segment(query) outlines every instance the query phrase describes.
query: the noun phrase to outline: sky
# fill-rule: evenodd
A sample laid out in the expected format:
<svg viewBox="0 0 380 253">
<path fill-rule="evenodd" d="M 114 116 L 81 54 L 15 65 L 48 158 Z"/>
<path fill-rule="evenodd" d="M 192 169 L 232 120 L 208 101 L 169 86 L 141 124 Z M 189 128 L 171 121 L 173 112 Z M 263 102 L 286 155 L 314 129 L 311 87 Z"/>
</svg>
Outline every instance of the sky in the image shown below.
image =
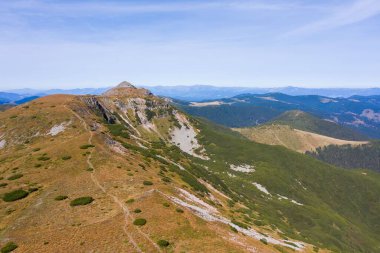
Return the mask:
<svg viewBox="0 0 380 253">
<path fill-rule="evenodd" d="M 231 0 L 227 1 L 209 0 L 140 0 L 136 1 L 98 0 L 0 0 L 0 90 L 23 88 L 45 89 L 61 88 L 108 87 L 125 80 L 138 85 L 191 85 L 200 84 L 222 86 L 276 87 L 288 86 L 311 87 L 342 87 L 351 88 L 380 87 L 380 0 Z"/>
</svg>

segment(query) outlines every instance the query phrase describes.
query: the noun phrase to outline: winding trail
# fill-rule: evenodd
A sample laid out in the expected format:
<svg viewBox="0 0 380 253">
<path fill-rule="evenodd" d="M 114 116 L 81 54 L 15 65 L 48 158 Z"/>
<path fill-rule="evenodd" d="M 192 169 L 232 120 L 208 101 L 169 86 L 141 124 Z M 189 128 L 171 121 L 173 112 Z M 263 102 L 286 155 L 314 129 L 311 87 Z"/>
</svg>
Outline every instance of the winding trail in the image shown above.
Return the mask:
<svg viewBox="0 0 380 253">
<path fill-rule="evenodd" d="M 132 216 L 130 215 L 130 211 L 126 205 L 119 199 L 114 195 L 106 191 L 107 190 L 103 187 L 95 176 L 96 169 L 95 168 L 91 161 L 92 156 L 94 149 L 91 149 L 90 153 L 87 157 L 86 161 L 89 167 L 93 169 L 91 173 L 91 179 L 96 186 L 104 193 L 108 196 L 120 207 L 124 214 L 125 223 L 123 229 L 127 236 L 128 236 L 129 240 L 136 250 L 138 252 L 143 252 L 131 235 L 132 234 L 128 232 L 127 227 L 130 220 L 132 223 Z M 68 109 L 79 119 L 84 127 L 90 134 L 88 141 L 88 145 L 92 145 L 92 141 L 94 133 L 89 128 L 87 124 L 83 118 L 70 108 L 64 106 Z M 157 252 L 162 252 L 158 245 L 146 234 L 139 227 L 134 228 L 137 230 L 139 234 L 143 236 L 146 240 L 150 242 Z"/>
</svg>

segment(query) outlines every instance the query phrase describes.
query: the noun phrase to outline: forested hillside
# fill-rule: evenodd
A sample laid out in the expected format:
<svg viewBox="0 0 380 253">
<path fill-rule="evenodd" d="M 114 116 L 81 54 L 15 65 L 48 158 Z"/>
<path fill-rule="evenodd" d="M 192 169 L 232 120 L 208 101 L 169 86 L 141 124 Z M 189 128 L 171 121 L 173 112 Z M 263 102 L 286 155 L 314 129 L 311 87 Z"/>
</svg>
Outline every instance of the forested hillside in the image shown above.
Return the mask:
<svg viewBox="0 0 380 253">
<path fill-rule="evenodd" d="M 380 172 L 380 141 L 373 141 L 372 143 L 356 146 L 346 145 L 340 146 L 334 145 L 330 145 L 323 148 L 319 148 L 312 152 L 307 152 L 307 154 L 320 160 L 334 165 L 346 168 L 362 168 L 369 169 Z"/>
</svg>

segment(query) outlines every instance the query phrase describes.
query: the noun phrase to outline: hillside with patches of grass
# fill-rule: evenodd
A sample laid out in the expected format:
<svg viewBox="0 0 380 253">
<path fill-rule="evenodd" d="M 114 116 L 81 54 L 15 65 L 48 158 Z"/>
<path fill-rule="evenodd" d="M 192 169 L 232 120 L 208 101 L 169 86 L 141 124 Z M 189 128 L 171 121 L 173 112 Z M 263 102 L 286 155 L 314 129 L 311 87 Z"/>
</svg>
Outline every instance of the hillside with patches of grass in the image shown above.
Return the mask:
<svg viewBox="0 0 380 253">
<path fill-rule="evenodd" d="M 136 88 L 125 81 L 116 88 L 100 96 L 76 96 L 58 95 L 41 98 L 0 113 L 0 186 L 0 210 L 1 248 L 14 243 L 19 251 L 47 252 L 56 251 L 69 252 L 94 251 L 133 252 L 307 252 L 379 252 L 380 190 L 380 178 L 378 174 L 344 170 L 284 148 L 255 143 L 224 127 L 187 115 L 171 105 L 167 100 L 153 96 L 149 91 Z"/>
</svg>

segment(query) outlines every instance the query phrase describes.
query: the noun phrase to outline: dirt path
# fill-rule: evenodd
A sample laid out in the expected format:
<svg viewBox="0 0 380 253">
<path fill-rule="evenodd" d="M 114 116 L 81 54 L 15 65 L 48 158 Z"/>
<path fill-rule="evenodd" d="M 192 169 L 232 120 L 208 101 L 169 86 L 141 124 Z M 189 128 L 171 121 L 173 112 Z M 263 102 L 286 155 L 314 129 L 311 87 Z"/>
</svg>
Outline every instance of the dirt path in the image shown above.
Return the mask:
<svg viewBox="0 0 380 253">
<path fill-rule="evenodd" d="M 96 186 L 104 193 L 108 196 L 120 207 L 123 212 L 125 221 L 123 229 L 129 240 L 137 252 L 143 252 L 127 229 L 129 221 L 132 222 L 132 218 L 130 214 L 130 211 L 126 205 L 119 199 L 114 195 L 106 191 L 105 187 L 101 185 L 95 175 L 96 169 L 91 160 L 94 149 L 92 149 L 87 157 L 86 161 L 89 167 L 93 169 L 91 173 L 91 179 Z M 75 116 L 80 120 L 86 130 L 89 131 L 90 137 L 89 135 L 88 144 L 92 146 L 92 141 L 94 133 L 89 128 L 85 121 L 74 111 L 70 109 Z M 158 245 L 146 234 L 137 227 L 136 229 L 140 235 L 141 235 L 152 244 L 152 245 L 158 252 L 162 252 Z"/>
</svg>

